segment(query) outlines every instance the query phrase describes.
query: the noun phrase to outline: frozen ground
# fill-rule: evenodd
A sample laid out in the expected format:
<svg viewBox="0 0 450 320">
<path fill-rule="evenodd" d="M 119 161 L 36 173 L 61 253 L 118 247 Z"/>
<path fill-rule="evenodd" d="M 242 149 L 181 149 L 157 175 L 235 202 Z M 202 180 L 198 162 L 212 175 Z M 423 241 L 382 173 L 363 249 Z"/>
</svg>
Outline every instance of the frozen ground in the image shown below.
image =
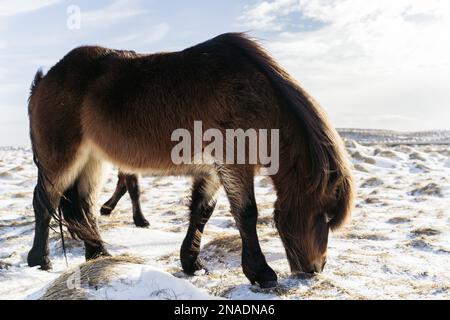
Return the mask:
<svg viewBox="0 0 450 320">
<path fill-rule="evenodd" d="M 109 266 L 108 277 L 102 277 L 95 283 L 82 281 L 84 298 L 97 299 L 213 298 L 218 297 L 236 299 L 395 299 L 413 298 L 426 299 L 450 299 L 450 149 L 448 144 L 449 133 L 407 134 L 379 131 L 346 130 L 342 135 L 366 144 L 362 145 L 350 139 L 346 143 L 355 167 L 355 174 L 359 188 L 357 202 L 351 222 L 343 229 L 330 236 L 328 262 L 324 272 L 312 278 L 291 278 L 284 250 L 271 220 L 274 193 L 269 179 L 257 177 L 256 191 L 260 214 L 259 231 L 262 247 L 269 263 L 279 275 L 279 288 L 267 290 L 250 285 L 240 270 L 240 241 L 223 192 L 221 192 L 217 208 L 205 230 L 202 255 L 211 273 L 187 277 L 181 273 L 178 251 L 187 228 L 187 198 L 189 194 L 190 180 L 186 178 L 164 177 L 141 177 L 143 211 L 151 225 L 147 230 L 134 227 L 131 216 L 131 204 L 128 196 L 124 197 L 111 217 L 99 217 L 100 230 L 111 253 L 132 255 L 141 262 L 127 261 Z M 29 149 L 3 148 L 0 152 L 0 299 L 34 299 L 42 297 L 67 298 L 59 288 L 84 260 L 82 244 L 73 240 L 67 240 L 69 268 L 65 266 L 59 235 L 51 230 L 50 249 L 54 269 L 48 273 L 26 266 L 26 255 L 31 245 L 34 226 L 31 199 L 36 176 Z M 116 181 L 115 172 L 111 170 L 100 198 L 103 202 L 112 194 Z"/>
</svg>

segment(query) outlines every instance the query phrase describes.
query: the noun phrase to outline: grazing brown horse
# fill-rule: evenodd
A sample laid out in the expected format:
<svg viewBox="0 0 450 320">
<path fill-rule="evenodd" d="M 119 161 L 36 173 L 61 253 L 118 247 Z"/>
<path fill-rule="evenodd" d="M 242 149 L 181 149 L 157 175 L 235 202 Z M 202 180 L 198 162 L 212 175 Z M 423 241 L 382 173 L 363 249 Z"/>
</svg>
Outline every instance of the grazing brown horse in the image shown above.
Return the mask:
<svg viewBox="0 0 450 320">
<path fill-rule="evenodd" d="M 136 175 L 132 174 L 126 174 L 119 171 L 117 185 L 115 190 L 111 198 L 106 202 L 102 206 L 100 212 L 103 215 L 110 215 L 116 206 L 118 202 L 125 194 L 128 191 L 132 202 L 133 220 L 137 227 L 145 227 L 149 226 L 149 222 L 145 218 L 142 212 L 140 205 L 140 192 L 139 188 L 138 179 Z"/>
<path fill-rule="evenodd" d="M 325 264 L 329 230 L 341 226 L 351 212 L 354 190 L 351 172 L 342 142 L 321 108 L 290 75 L 279 66 L 260 45 L 243 34 L 228 33 L 181 51 L 146 55 L 91 46 L 75 48 L 44 75 L 38 71 L 33 84 L 29 104 L 30 128 L 34 159 L 38 169 L 38 178 L 33 201 L 36 223 L 34 243 L 28 257 L 28 265 L 49 269 L 48 236 L 51 216 L 62 221 L 72 235 L 84 240 L 87 260 L 108 254 L 98 231 L 92 209 L 98 187 L 99 176 L 103 161 L 109 161 L 125 172 L 151 172 L 155 174 L 191 175 L 194 181 L 190 209 L 190 224 L 180 252 L 182 268 L 190 275 L 203 266 L 198 258 L 203 230 L 215 206 L 215 194 L 221 184 L 224 188 L 242 240 L 242 269 L 249 281 L 267 288 L 276 284 L 277 276 L 267 263 L 259 244 L 256 227 L 258 213 L 254 192 L 254 177 L 258 169 L 265 166 L 261 161 L 256 164 L 230 164 L 219 161 L 211 163 L 175 164 L 170 152 L 177 143 L 171 140 L 171 134 L 179 127 L 193 133 L 195 121 L 201 121 L 205 129 L 215 128 L 223 132 L 229 128 L 279 130 L 279 171 L 271 176 L 277 195 L 274 214 L 274 222 L 283 243 L 292 272 L 321 272 Z"/>
</svg>

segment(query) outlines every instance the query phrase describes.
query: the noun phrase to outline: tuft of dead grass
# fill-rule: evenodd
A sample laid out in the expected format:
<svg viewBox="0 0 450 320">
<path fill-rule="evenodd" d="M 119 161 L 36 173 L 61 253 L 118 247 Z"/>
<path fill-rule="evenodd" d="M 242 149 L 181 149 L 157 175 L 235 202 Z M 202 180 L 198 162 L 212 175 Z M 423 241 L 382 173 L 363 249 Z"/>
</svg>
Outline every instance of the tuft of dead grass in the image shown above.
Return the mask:
<svg viewBox="0 0 450 320">
<path fill-rule="evenodd" d="M 359 164 L 354 164 L 354 169 L 361 172 L 368 173 L 368 170 L 366 168 Z"/>
<path fill-rule="evenodd" d="M 207 251 L 213 251 L 217 253 L 222 254 L 237 252 L 241 252 L 241 239 L 239 234 L 233 234 L 231 235 L 222 235 L 217 237 L 206 244 L 203 249 Z"/>
<path fill-rule="evenodd" d="M 417 152 L 414 152 L 409 155 L 409 157 L 410 159 L 415 160 L 423 161 L 425 162 L 426 160 L 421 154 Z"/>
<path fill-rule="evenodd" d="M 355 141 L 353 140 L 348 139 L 344 139 L 344 143 L 346 148 L 356 148 L 357 145 Z"/>
<path fill-rule="evenodd" d="M 442 191 L 439 185 L 435 183 L 430 183 L 426 185 L 426 186 L 412 190 L 409 195 L 416 196 L 421 196 L 423 195 L 428 196 L 432 196 L 443 197 Z"/>
<path fill-rule="evenodd" d="M 107 284 L 117 276 L 117 271 L 115 271 L 115 266 L 123 264 L 143 264 L 144 260 L 135 256 L 129 255 L 118 255 L 120 256 L 98 258 L 84 263 L 64 273 L 53 282 L 46 290 L 44 294 L 40 299 L 43 300 L 86 300 L 89 296 L 89 289 L 93 288 L 95 289 Z"/>
<path fill-rule="evenodd" d="M 274 222 L 273 217 L 268 215 L 269 216 L 258 217 L 257 225 L 270 226 L 274 227 Z"/>
<path fill-rule="evenodd" d="M 439 235 L 441 232 L 438 230 L 431 228 L 420 228 L 412 231 L 411 233 L 416 236 L 432 236 Z"/>
<path fill-rule="evenodd" d="M 358 233 L 352 232 L 346 234 L 346 238 L 351 239 L 369 240 L 382 241 L 389 240 L 389 238 L 381 234 L 373 233 Z"/>
<path fill-rule="evenodd" d="M 374 155 L 391 159 L 397 159 L 398 157 L 396 153 L 390 150 L 383 150 L 379 148 L 378 148 L 374 150 Z"/>
<path fill-rule="evenodd" d="M 387 222 L 391 224 L 399 224 L 411 222 L 411 219 L 410 219 L 406 217 L 396 217 L 389 219 Z"/>
<path fill-rule="evenodd" d="M 372 158 L 364 155 L 361 152 L 357 151 L 350 155 L 355 159 L 361 161 L 365 163 L 375 165 L 376 163 L 375 159 Z"/>
<path fill-rule="evenodd" d="M 206 262 L 210 263 L 214 263 L 225 264 L 228 268 L 232 265 L 236 264 L 239 259 L 241 252 L 241 239 L 239 234 L 229 234 L 225 235 L 220 235 L 216 237 L 212 240 L 205 244 L 200 254 L 200 255 Z"/>
<path fill-rule="evenodd" d="M 380 179 L 376 177 L 372 177 L 370 178 L 365 180 L 361 186 L 361 187 L 365 188 L 366 187 L 376 187 L 380 186 L 384 184 L 383 180 Z"/>
</svg>

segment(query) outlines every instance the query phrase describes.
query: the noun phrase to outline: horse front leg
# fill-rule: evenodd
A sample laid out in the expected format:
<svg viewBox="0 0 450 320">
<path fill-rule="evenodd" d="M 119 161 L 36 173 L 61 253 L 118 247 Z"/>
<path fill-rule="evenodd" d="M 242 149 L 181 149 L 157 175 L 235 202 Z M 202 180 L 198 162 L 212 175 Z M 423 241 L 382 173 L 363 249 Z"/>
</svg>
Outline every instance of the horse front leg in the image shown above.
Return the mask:
<svg viewBox="0 0 450 320">
<path fill-rule="evenodd" d="M 230 167 L 220 168 L 219 174 L 230 203 L 231 212 L 235 220 L 241 236 L 242 242 L 242 264 L 243 272 L 252 284 L 257 283 L 263 288 L 269 288 L 277 285 L 277 275 L 267 263 L 260 246 L 256 229 L 258 213 L 257 206 L 254 194 L 254 187 L 253 182 L 254 176 L 254 172 L 251 167 L 241 166 L 228 166 Z"/>
<path fill-rule="evenodd" d="M 213 212 L 216 204 L 215 196 L 220 185 L 218 177 L 212 174 L 195 178 L 192 191 L 190 209 L 190 221 L 188 230 L 180 251 L 180 257 L 183 270 L 186 274 L 192 275 L 198 270 L 204 269 L 204 266 L 199 257 L 201 240 L 205 225 L 209 219 Z"/>
<path fill-rule="evenodd" d="M 277 275 L 267 263 L 260 246 L 256 230 L 257 218 L 258 215 L 256 202 L 252 198 L 245 207 L 232 210 L 234 216 L 242 239 L 242 264 L 243 272 L 253 285 L 256 281 L 263 289 L 277 286 Z"/>
</svg>

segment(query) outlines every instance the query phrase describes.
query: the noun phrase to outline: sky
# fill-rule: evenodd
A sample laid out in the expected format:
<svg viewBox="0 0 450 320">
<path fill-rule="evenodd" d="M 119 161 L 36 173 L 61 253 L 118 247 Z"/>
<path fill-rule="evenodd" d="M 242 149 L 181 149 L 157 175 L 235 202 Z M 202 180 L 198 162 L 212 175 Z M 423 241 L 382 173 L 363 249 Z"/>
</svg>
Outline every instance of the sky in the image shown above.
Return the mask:
<svg viewBox="0 0 450 320">
<path fill-rule="evenodd" d="M 299 0 L 207 1 L 203 0 L 183 1 L 154 1 L 124 0 L 102 1 L 24 0 L 17 1 L 0 0 L 0 146 L 29 146 L 27 108 L 29 86 L 38 67 L 47 70 L 73 48 L 82 45 L 100 45 L 113 48 L 133 50 L 144 53 L 180 50 L 225 32 L 246 31 L 261 42 L 285 69 L 289 71 L 323 107 L 337 128 L 374 128 L 411 131 L 420 130 L 450 129 L 450 1 L 441 0 Z"/>
</svg>

